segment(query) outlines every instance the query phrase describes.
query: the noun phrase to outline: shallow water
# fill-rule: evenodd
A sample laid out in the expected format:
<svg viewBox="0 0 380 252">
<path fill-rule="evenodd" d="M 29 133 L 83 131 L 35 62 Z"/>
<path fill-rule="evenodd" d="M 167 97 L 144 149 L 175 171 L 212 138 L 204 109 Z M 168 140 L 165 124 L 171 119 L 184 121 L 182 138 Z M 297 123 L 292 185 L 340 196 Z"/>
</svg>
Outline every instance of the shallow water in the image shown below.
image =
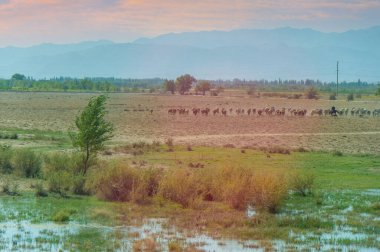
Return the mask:
<svg viewBox="0 0 380 252">
<path fill-rule="evenodd" d="M 308 204 L 298 206 L 297 201 L 291 202 L 283 209 L 282 214 L 277 214 L 274 218 L 282 218 L 298 216 L 305 217 L 313 217 L 334 222 L 333 229 L 315 229 L 293 230 L 289 232 L 289 241 L 275 240 L 265 242 L 252 240 L 244 241 L 214 238 L 204 233 L 181 233 L 174 227 L 168 227 L 166 219 L 146 219 L 139 225 L 106 226 L 92 222 L 80 213 L 71 221 L 64 224 L 58 224 L 48 220 L 52 214 L 63 206 L 56 204 L 73 204 L 78 208 L 87 205 L 86 201 L 71 199 L 58 200 L 58 199 L 37 200 L 33 197 L 22 197 L 18 198 L 0 197 L 0 251 L 56 251 L 60 250 L 65 251 L 72 250 L 71 244 L 73 239 L 77 242 L 92 242 L 92 238 L 100 241 L 99 250 L 107 250 L 102 244 L 108 243 L 110 251 L 132 251 L 135 242 L 145 239 L 153 239 L 160 247 L 160 251 L 168 251 L 169 244 L 174 241 L 186 247 L 192 245 L 205 251 L 234 251 L 238 252 L 255 251 L 263 251 L 268 248 L 280 251 L 291 250 L 324 251 L 328 250 L 355 251 L 380 251 L 380 241 L 378 225 L 362 228 L 348 225 L 349 221 L 365 221 L 369 224 L 380 221 L 379 217 L 373 212 L 368 212 L 359 206 L 370 206 L 373 202 L 377 202 L 380 190 L 374 189 L 360 192 L 350 191 L 341 191 L 337 193 L 326 194 L 322 206 L 316 208 L 315 203 L 311 209 Z M 251 206 L 246 213 L 248 219 L 259 215 Z M 91 232 L 98 236 L 93 237 Z M 82 235 L 87 232 L 87 236 Z"/>
</svg>

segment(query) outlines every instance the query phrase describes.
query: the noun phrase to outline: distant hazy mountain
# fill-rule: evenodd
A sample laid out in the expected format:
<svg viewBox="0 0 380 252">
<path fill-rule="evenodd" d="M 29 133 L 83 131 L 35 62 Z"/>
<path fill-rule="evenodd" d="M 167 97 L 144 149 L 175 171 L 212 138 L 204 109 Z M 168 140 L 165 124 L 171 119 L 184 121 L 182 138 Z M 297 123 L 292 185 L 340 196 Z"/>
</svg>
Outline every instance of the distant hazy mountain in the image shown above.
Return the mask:
<svg viewBox="0 0 380 252">
<path fill-rule="evenodd" d="M 368 29 L 347 31 L 343 33 L 324 33 L 309 29 L 302 29 L 284 28 L 269 30 L 238 30 L 227 32 L 219 31 L 197 32 L 164 35 L 149 39 L 141 38 L 132 43 L 115 43 L 108 41 L 87 42 L 65 45 L 44 44 L 26 48 L 18 48 L 14 47 L 0 48 L 0 77 L 9 78 L 13 73 L 17 72 L 38 78 L 61 76 L 79 77 L 92 76 L 139 78 L 159 77 L 166 78 L 173 78 L 184 73 L 189 73 L 199 78 L 222 79 L 242 78 L 249 79 L 274 79 L 278 78 L 287 79 L 301 79 L 310 78 L 331 81 L 335 80 L 336 61 L 340 60 L 341 80 L 355 80 L 376 81 L 380 80 L 380 26 Z"/>
</svg>

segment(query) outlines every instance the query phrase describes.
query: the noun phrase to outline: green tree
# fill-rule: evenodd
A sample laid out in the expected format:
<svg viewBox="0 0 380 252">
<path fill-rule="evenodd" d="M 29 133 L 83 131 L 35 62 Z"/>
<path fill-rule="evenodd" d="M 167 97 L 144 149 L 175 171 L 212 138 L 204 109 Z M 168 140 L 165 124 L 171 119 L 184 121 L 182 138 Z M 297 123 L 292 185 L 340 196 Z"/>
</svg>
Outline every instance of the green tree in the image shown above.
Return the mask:
<svg viewBox="0 0 380 252">
<path fill-rule="evenodd" d="M 78 130 L 78 132 L 70 134 L 71 139 L 74 146 L 79 148 L 83 154 L 83 161 L 82 174 L 86 175 L 92 159 L 96 157 L 97 153 L 104 148 L 104 142 L 108 140 L 112 137 L 113 127 L 112 123 L 105 120 L 104 116 L 106 115 L 105 105 L 107 98 L 105 95 L 99 95 L 101 96 L 91 98 L 88 104 L 84 109 L 79 116 L 76 117 L 75 124 Z"/>
<path fill-rule="evenodd" d="M 197 82 L 196 88 L 195 88 L 197 92 L 202 92 L 202 93 L 204 96 L 206 91 L 210 91 L 211 87 L 211 85 L 209 81 L 204 80 Z"/>
<path fill-rule="evenodd" d="M 178 92 L 182 95 L 186 92 L 187 92 L 191 89 L 193 82 L 196 82 L 196 79 L 192 76 L 188 74 L 184 74 L 186 75 L 179 76 L 176 80 L 176 88 Z"/>
<path fill-rule="evenodd" d="M 174 81 L 172 80 L 165 80 L 163 86 L 164 86 L 164 90 L 166 91 L 170 91 L 173 95 L 175 92 L 176 86 Z"/>
<path fill-rule="evenodd" d="M 25 80 L 26 79 L 25 75 L 17 73 L 13 74 L 11 79 L 14 80 Z"/>
</svg>

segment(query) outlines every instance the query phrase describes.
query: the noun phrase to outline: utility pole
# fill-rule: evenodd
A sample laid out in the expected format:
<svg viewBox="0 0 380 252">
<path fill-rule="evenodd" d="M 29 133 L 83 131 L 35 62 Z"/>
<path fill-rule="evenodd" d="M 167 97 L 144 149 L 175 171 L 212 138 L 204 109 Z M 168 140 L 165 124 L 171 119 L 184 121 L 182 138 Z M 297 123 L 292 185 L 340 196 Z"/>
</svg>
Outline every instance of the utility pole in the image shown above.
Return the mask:
<svg viewBox="0 0 380 252">
<path fill-rule="evenodd" d="M 338 91 L 339 77 L 339 61 L 337 61 L 337 67 L 336 71 L 337 75 L 336 86 L 336 96 L 338 96 Z"/>
</svg>

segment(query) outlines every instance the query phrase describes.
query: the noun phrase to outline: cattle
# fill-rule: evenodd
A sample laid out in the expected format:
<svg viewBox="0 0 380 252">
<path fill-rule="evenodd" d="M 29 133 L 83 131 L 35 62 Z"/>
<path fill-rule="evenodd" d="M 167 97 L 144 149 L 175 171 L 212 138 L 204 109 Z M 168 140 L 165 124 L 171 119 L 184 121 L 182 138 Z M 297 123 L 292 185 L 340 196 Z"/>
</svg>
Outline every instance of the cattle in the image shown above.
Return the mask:
<svg viewBox="0 0 380 252">
<path fill-rule="evenodd" d="M 323 110 L 321 109 L 313 109 L 311 112 L 311 116 L 318 115 L 318 116 L 322 116 L 323 114 Z"/>
</svg>

